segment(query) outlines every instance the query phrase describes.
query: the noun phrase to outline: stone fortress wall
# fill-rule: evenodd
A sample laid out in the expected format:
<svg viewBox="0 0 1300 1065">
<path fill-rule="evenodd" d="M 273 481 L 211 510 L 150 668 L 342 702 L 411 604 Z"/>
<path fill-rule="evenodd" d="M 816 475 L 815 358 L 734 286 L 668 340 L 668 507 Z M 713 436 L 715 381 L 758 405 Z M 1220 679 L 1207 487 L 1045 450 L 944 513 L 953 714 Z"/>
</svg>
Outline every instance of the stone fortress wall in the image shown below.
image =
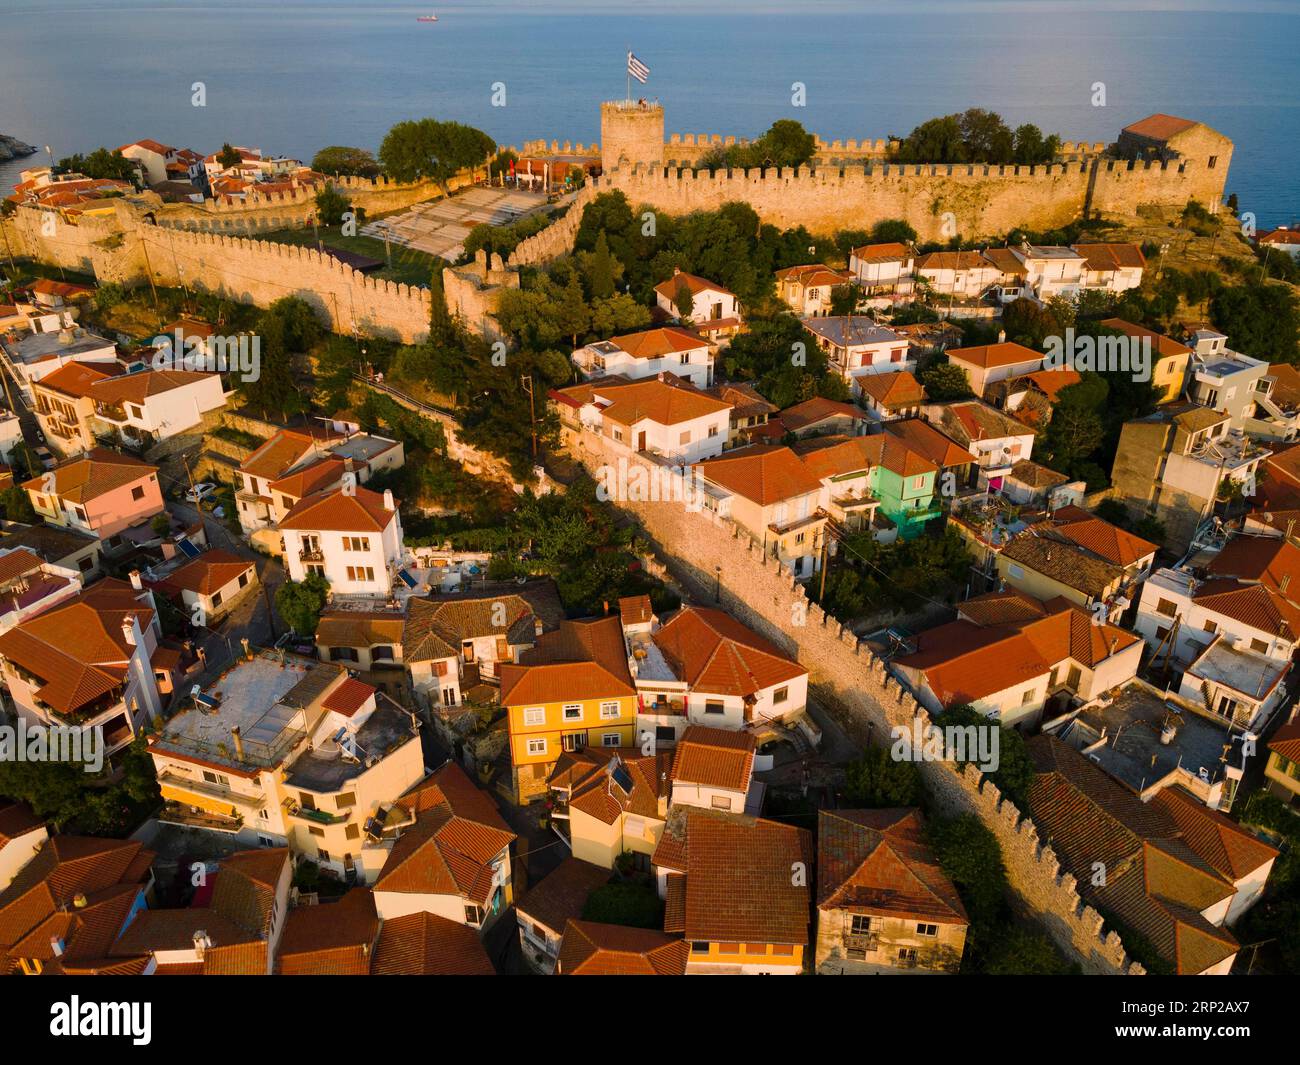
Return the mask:
<svg viewBox="0 0 1300 1065">
<path fill-rule="evenodd" d="M 344 334 L 356 332 L 413 342 L 427 335 L 431 306 L 429 289 L 367 277 L 318 250 L 216 233 L 192 232 L 150 224 L 125 200 L 112 220 L 83 219 L 76 225 L 59 219 L 48 232 L 50 213 L 23 208 L 0 225 L 15 255 L 26 255 L 43 262 L 95 276 L 99 281 L 133 285 L 150 282 L 169 287 L 189 287 L 265 308 L 283 296 L 297 296 L 309 303 L 332 331 Z"/>
<path fill-rule="evenodd" d="M 707 511 L 692 512 L 680 502 L 619 502 L 615 504 L 633 516 L 654 545 L 665 569 L 701 601 L 709 603 L 720 586 L 722 607 L 790 654 L 809 670 L 814 693 L 829 707 L 854 742 L 862 746 L 890 744 L 893 727 L 918 728 L 925 737 L 933 727 L 929 714 L 886 670 L 885 665 L 852 632 L 811 602 L 788 568 L 766 555 L 736 523 Z M 1047 931 L 1061 950 L 1090 974 L 1143 974 L 1146 970 L 1128 957 L 1116 932 L 1102 933 L 1102 917 L 1078 895 L 1075 878 L 1061 869 L 1059 860 L 1033 824 L 972 767 L 961 768 L 951 761 L 919 763 L 928 791 L 946 814 L 975 814 L 997 837 L 1018 905 Z M 619 460 L 656 470 L 647 459 L 597 434 L 582 432 L 575 437 L 569 450 L 597 480 L 602 465 L 618 469 Z"/>
</svg>

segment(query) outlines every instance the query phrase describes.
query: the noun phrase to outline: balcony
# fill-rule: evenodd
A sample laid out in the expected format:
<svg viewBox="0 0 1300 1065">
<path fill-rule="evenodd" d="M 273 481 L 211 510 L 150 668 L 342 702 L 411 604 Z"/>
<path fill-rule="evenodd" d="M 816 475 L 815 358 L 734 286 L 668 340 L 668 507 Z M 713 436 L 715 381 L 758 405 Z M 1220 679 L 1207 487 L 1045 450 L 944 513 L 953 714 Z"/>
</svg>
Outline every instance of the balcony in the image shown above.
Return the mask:
<svg viewBox="0 0 1300 1065">
<path fill-rule="evenodd" d="M 323 551 L 318 547 L 313 547 L 305 546 L 298 551 L 298 556 L 301 561 L 308 562 L 324 562 L 324 557 Z"/>
<path fill-rule="evenodd" d="M 850 932 L 845 932 L 843 938 L 844 947 L 848 950 L 874 951 L 878 949 L 880 938 L 879 933 L 872 932 L 855 934 Z"/>
</svg>

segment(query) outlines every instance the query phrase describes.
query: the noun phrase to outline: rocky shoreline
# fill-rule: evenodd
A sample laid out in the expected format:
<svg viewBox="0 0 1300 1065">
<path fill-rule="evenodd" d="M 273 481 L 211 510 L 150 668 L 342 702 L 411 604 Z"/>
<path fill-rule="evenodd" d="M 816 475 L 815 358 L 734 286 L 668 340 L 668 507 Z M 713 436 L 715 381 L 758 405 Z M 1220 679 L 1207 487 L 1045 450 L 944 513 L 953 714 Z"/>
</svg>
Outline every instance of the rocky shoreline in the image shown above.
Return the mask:
<svg viewBox="0 0 1300 1065">
<path fill-rule="evenodd" d="M 29 145 L 14 138 L 0 133 L 0 162 L 6 162 L 16 158 L 35 154 L 38 150 L 35 146 Z"/>
</svg>

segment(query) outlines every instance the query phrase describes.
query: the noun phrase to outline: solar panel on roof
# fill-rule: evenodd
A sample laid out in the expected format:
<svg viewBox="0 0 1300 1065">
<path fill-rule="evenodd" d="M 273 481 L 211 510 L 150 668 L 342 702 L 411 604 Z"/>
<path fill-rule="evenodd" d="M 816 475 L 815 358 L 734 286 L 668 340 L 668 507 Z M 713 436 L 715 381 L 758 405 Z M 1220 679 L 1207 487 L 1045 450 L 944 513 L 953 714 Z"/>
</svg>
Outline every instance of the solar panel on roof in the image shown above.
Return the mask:
<svg viewBox="0 0 1300 1065">
<path fill-rule="evenodd" d="M 399 571 L 399 577 L 407 586 L 413 589 L 418 586 L 418 582 L 408 571 L 404 570 Z"/>
<path fill-rule="evenodd" d="M 629 770 L 620 762 L 611 763 L 610 774 L 611 778 L 625 793 L 630 794 L 633 788 L 633 781 Z"/>
<path fill-rule="evenodd" d="M 176 542 L 179 549 L 187 558 L 197 558 L 201 552 L 199 548 L 187 539 L 182 539 Z"/>
</svg>

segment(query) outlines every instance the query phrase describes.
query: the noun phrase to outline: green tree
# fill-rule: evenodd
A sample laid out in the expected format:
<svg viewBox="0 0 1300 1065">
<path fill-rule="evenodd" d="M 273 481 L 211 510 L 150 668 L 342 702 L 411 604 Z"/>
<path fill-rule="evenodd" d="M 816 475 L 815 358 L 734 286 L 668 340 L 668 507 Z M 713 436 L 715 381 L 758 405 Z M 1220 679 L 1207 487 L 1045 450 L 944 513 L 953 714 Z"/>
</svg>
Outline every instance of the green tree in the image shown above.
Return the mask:
<svg viewBox="0 0 1300 1065">
<path fill-rule="evenodd" d="M 315 171 L 333 176 L 346 176 L 372 178 L 380 175 L 381 169 L 371 152 L 361 148 L 341 146 L 330 146 L 317 151 L 311 163 L 311 169 Z"/>
<path fill-rule="evenodd" d="M 694 310 L 694 296 L 688 283 L 684 278 L 679 277 L 674 299 L 674 305 L 680 318 L 684 321 L 689 321 L 692 317 Z"/>
<path fill-rule="evenodd" d="M 397 123 L 386 133 L 377 157 L 388 175 L 398 182 L 409 182 L 426 179 L 437 183 L 445 196 L 450 194 L 449 182 L 460 171 L 487 163 L 496 148 L 495 142 L 486 134 L 475 128 L 456 122 L 426 118 Z"/>
<path fill-rule="evenodd" d="M 0 492 L 0 508 L 6 520 L 28 524 L 34 524 L 39 520 L 26 489 L 14 484 Z"/>
<path fill-rule="evenodd" d="M 614 265 L 606 232 L 601 230 L 596 240 L 587 273 L 588 291 L 593 300 L 610 298 L 614 293 Z"/>
<path fill-rule="evenodd" d="M 939 716 L 938 723 L 941 727 L 953 726 L 998 729 L 997 768 L 988 774 L 993 783 L 1022 810 L 1028 810 L 1029 793 L 1035 774 L 1035 769 L 1022 735 L 1014 729 L 1001 728 L 968 705 L 953 706 Z"/>
<path fill-rule="evenodd" d="M 967 371 L 961 367 L 946 361 L 935 363 L 920 373 L 919 379 L 931 401 L 945 402 L 973 397 L 973 392 Z"/>
<path fill-rule="evenodd" d="M 319 621 L 319 616 L 326 604 L 330 586 L 324 577 L 312 573 L 302 581 L 285 580 L 277 589 L 275 595 L 275 605 L 280 616 L 293 632 L 304 637 L 314 635 Z"/>
<path fill-rule="evenodd" d="M 1273 362 L 1300 363 L 1300 312 L 1295 291 L 1284 283 L 1234 285 L 1222 288 L 1211 299 L 1212 319 L 1216 327 L 1231 338 L 1233 348 L 1247 355 Z"/>
<path fill-rule="evenodd" d="M 577 270 L 570 270 L 557 309 L 557 321 L 563 333 L 568 336 L 572 345 L 577 346 L 579 336 L 585 333 L 591 323 L 591 310 L 587 304 Z"/>
<path fill-rule="evenodd" d="M 593 332 L 602 339 L 643 328 L 650 323 L 651 317 L 649 309 L 638 303 L 626 293 L 619 293 L 607 299 L 595 299 L 591 306 L 591 318 L 590 325 Z"/>
<path fill-rule="evenodd" d="M 589 895 L 582 908 L 582 919 L 601 923 L 651 929 L 662 929 L 664 905 L 654 888 L 646 884 L 634 882 L 615 882 L 598 887 Z"/>
<path fill-rule="evenodd" d="M 221 167 L 228 169 L 237 165 L 242 161 L 242 156 L 229 142 L 225 142 L 217 156 L 217 160 Z"/>
<path fill-rule="evenodd" d="M 81 173 L 87 177 L 102 180 L 111 179 L 135 183 L 138 179 L 139 171 L 135 162 L 125 157 L 120 150 L 101 147 L 86 155 L 77 154 L 60 160 L 58 166 L 59 170 Z"/>
<path fill-rule="evenodd" d="M 918 765 L 913 761 L 894 760 L 888 748 L 874 747 L 868 749 L 856 760 L 846 767 L 846 780 L 842 797 L 844 805 L 849 807 L 880 808 L 914 806 L 922 802 L 923 790 Z"/>
<path fill-rule="evenodd" d="M 878 222 L 873 225 L 870 235 L 871 243 L 894 243 L 911 244 L 917 240 L 917 234 L 915 230 L 906 220 L 898 219 L 886 219 Z"/>
<path fill-rule="evenodd" d="M 790 119 L 782 119 L 776 121 L 755 143 L 754 148 L 764 158 L 760 161 L 770 160 L 772 165 L 783 167 L 798 167 L 811 161 L 816 151 L 816 139 L 814 135 L 806 131 L 800 122 Z"/>
<path fill-rule="evenodd" d="M 338 226 L 344 222 L 344 216 L 353 210 L 352 204 L 349 198 L 334 185 L 325 185 L 315 194 L 316 216 L 321 225 Z"/>
</svg>

